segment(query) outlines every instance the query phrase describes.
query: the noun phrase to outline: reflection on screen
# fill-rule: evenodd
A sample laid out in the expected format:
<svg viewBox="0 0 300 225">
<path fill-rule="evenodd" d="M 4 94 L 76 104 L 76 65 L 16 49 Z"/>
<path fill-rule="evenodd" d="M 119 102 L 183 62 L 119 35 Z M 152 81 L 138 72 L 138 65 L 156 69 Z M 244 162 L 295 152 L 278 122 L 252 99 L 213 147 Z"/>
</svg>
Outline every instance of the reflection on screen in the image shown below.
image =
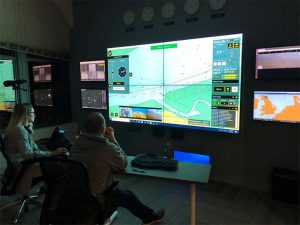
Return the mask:
<svg viewBox="0 0 300 225">
<path fill-rule="evenodd" d="M 11 60 L 0 60 L 0 110 L 3 111 L 12 111 L 15 104 L 15 92 L 12 87 L 5 87 L 3 84 L 4 81 L 9 80 L 14 80 L 13 63 L 13 61 Z"/>
<path fill-rule="evenodd" d="M 36 106 L 53 106 L 53 98 L 52 89 L 40 89 L 38 90 L 34 90 L 34 101 Z"/>
<path fill-rule="evenodd" d="M 148 124 L 197 129 L 222 132 L 239 133 L 240 97 L 241 85 L 242 34 L 231 35 L 156 43 L 111 48 L 107 48 L 109 119 L 113 121 Z"/>
<path fill-rule="evenodd" d="M 33 74 L 34 82 L 51 82 L 52 80 L 51 70 L 51 66 L 50 64 L 48 65 L 33 66 Z"/>
<path fill-rule="evenodd" d="M 106 96 L 106 92 L 105 90 L 89 89 L 81 89 L 82 108 L 101 109 L 107 109 Z"/>
<path fill-rule="evenodd" d="M 254 91 L 254 109 L 253 114 L 254 120 L 275 121 L 291 123 L 300 123 L 300 92 L 276 92 L 258 91 Z"/>
<path fill-rule="evenodd" d="M 81 77 L 81 81 L 105 81 L 105 62 L 104 60 L 100 60 L 98 61 L 92 61 L 80 62 L 80 69 Z"/>
</svg>

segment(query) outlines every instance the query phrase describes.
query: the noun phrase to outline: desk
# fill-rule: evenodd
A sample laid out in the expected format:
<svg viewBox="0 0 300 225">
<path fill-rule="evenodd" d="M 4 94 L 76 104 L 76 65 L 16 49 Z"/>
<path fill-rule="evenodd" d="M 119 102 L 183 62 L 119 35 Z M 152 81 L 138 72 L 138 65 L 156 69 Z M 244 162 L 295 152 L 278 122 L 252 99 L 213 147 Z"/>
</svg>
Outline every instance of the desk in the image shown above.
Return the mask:
<svg viewBox="0 0 300 225">
<path fill-rule="evenodd" d="M 211 169 L 211 165 L 179 162 L 178 169 L 175 171 L 157 170 L 157 169 L 136 168 L 131 166 L 131 162 L 134 158 L 134 156 L 127 156 L 128 164 L 125 170 L 125 174 L 137 176 L 157 178 L 169 180 L 182 182 L 186 182 L 190 184 L 190 225 L 196 225 L 196 183 L 206 183 L 208 182 Z M 144 170 L 146 172 L 140 172 Z M 137 171 L 132 170 L 137 169 Z"/>
</svg>

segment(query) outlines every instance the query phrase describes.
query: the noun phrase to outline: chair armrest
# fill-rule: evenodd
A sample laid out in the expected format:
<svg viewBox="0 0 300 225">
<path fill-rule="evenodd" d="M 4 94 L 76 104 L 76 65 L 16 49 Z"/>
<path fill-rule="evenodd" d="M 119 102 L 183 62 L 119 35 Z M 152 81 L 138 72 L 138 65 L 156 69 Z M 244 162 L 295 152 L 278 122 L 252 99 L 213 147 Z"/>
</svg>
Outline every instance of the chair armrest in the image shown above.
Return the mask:
<svg viewBox="0 0 300 225">
<path fill-rule="evenodd" d="M 119 185 L 119 181 L 113 181 L 113 183 L 102 193 L 109 194 L 115 190 Z"/>
<path fill-rule="evenodd" d="M 110 187 L 110 188 L 113 192 L 119 185 L 119 181 L 114 181 Z"/>
<path fill-rule="evenodd" d="M 25 160 L 21 162 L 23 168 L 24 167 L 25 167 L 38 162 L 41 160 L 39 159 L 45 158 L 47 157 L 36 157 L 38 158 L 33 158 Z"/>
</svg>

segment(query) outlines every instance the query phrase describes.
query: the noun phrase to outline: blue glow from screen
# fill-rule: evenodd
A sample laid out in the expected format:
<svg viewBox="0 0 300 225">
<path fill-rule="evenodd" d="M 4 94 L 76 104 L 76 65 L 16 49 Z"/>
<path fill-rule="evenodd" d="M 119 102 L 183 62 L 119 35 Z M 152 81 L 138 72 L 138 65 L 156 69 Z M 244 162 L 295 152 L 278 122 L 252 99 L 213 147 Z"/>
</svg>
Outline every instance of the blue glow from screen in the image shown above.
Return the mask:
<svg viewBox="0 0 300 225">
<path fill-rule="evenodd" d="M 182 162 L 188 162 L 200 164 L 210 164 L 210 156 L 198 154 L 185 152 L 174 150 L 174 159 L 179 161 Z"/>
</svg>

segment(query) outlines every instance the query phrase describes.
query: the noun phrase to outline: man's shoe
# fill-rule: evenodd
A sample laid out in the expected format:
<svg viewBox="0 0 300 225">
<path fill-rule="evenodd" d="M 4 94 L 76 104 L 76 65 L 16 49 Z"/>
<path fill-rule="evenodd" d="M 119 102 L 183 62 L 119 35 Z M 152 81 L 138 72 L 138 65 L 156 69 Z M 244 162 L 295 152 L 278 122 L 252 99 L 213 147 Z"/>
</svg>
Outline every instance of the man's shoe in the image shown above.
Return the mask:
<svg viewBox="0 0 300 225">
<path fill-rule="evenodd" d="M 158 209 L 160 210 L 156 210 L 151 217 L 149 221 L 143 221 L 143 225 L 149 225 L 154 223 L 157 222 L 161 221 L 164 216 L 165 212 L 164 209 Z"/>
</svg>

